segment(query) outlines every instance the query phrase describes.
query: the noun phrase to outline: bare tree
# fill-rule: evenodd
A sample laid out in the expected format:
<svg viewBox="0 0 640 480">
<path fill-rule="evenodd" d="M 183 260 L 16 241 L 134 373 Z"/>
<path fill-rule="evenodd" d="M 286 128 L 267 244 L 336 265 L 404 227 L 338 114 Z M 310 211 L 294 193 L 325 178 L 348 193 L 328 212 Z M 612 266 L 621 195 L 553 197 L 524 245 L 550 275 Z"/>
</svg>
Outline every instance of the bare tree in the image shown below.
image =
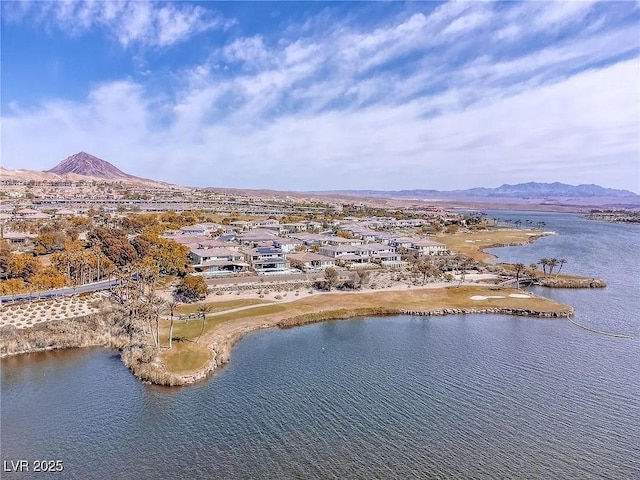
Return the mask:
<svg viewBox="0 0 640 480">
<path fill-rule="evenodd" d="M 443 264 L 434 262 L 430 259 L 425 258 L 421 258 L 415 263 L 414 267 L 417 272 L 422 275 L 422 281 L 425 285 L 427 277 L 438 277 L 442 274 L 443 270 Z"/>
</svg>

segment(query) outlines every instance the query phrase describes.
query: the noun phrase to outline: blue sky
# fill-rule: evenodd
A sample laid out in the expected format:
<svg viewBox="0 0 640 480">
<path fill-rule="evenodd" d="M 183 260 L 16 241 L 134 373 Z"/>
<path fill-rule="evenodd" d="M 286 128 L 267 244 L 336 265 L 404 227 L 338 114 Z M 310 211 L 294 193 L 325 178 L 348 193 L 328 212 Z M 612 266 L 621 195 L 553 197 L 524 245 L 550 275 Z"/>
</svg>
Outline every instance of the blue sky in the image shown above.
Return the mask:
<svg viewBox="0 0 640 480">
<path fill-rule="evenodd" d="M 77 151 L 85 150 L 132 174 L 187 185 L 299 190 L 432 188 L 444 190 L 534 181 L 596 184 L 640 192 L 640 3 L 631 1 L 495 2 L 83 2 L 2 2 L 2 49 L 2 167 L 46 170 Z"/>
</svg>

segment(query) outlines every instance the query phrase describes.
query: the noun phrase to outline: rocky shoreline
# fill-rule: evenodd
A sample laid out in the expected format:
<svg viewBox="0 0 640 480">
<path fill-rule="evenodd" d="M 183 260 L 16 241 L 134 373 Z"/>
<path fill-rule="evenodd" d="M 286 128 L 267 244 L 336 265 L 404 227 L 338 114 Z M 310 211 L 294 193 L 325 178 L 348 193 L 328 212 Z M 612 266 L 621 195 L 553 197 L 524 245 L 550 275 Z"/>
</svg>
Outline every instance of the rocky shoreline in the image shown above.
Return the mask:
<svg viewBox="0 0 640 480">
<path fill-rule="evenodd" d="M 319 322 L 372 316 L 381 317 L 397 315 L 430 316 L 439 316 L 469 314 L 498 314 L 545 318 L 570 318 L 575 311 L 572 307 L 565 311 L 539 311 L 527 309 L 492 307 L 486 308 L 451 308 L 427 310 L 412 310 L 369 308 L 348 310 L 344 309 L 300 316 L 271 323 L 241 327 L 232 333 L 216 337 L 209 347 L 213 353 L 213 357 L 210 363 L 200 371 L 180 376 L 172 376 L 172 381 L 179 381 L 170 385 L 188 385 L 205 379 L 211 374 L 229 362 L 233 346 L 247 334 L 254 331 L 273 327 L 284 328 L 292 328 Z"/>
<path fill-rule="evenodd" d="M 590 220 L 603 221 L 613 223 L 640 223 L 640 212 L 594 212 L 584 216 Z"/>
<path fill-rule="evenodd" d="M 605 288 L 607 285 L 606 280 L 586 277 L 543 277 L 538 279 L 536 283 L 542 286 L 550 288 Z"/>
<path fill-rule="evenodd" d="M 68 348 L 98 347 L 119 348 L 122 361 L 131 371 L 133 375 L 141 381 L 164 386 L 180 386 L 189 385 L 205 379 L 228 362 L 234 345 L 247 334 L 254 331 L 273 327 L 288 328 L 326 321 L 371 316 L 381 317 L 395 315 L 436 316 L 467 314 L 499 314 L 546 318 L 569 318 L 573 313 L 573 309 L 552 311 L 538 311 L 529 309 L 494 307 L 485 308 L 446 308 L 422 310 L 413 310 L 378 308 L 343 309 L 302 315 L 296 317 L 258 324 L 240 325 L 229 333 L 215 336 L 208 347 L 212 354 L 210 362 L 200 370 L 181 375 L 167 371 L 163 364 L 148 357 L 149 353 L 143 346 L 126 346 L 126 339 L 113 334 L 111 322 L 103 315 L 90 315 L 69 320 L 52 322 L 25 329 L 4 329 L 0 346 L 0 358 L 16 355 Z"/>
</svg>

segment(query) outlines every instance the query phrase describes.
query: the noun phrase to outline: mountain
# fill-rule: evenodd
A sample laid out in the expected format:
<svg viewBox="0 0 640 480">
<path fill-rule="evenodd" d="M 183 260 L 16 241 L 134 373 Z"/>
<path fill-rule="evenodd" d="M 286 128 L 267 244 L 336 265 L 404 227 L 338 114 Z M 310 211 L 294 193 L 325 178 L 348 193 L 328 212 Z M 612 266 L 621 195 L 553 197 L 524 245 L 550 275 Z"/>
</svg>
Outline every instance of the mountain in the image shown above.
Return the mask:
<svg viewBox="0 0 640 480">
<path fill-rule="evenodd" d="M 571 185 L 558 182 L 548 183 L 529 182 L 512 185 L 504 184 L 496 188 L 479 187 L 465 190 L 441 191 L 432 189 L 426 190 L 420 189 L 392 191 L 366 190 L 349 190 L 322 192 L 343 195 L 375 197 L 383 197 L 395 199 L 404 199 L 438 201 L 527 204 L 558 205 L 629 207 L 636 208 L 640 203 L 640 196 L 630 191 L 607 188 L 591 184 Z"/>
<path fill-rule="evenodd" d="M 49 173 L 53 173 L 58 175 L 75 174 L 97 178 L 112 180 L 123 179 L 137 179 L 138 177 L 126 174 L 110 163 L 106 161 L 85 152 L 80 152 L 66 158 L 55 167 L 45 171 Z"/>
<path fill-rule="evenodd" d="M 145 188 L 158 189 L 170 189 L 187 190 L 189 188 L 163 182 L 137 177 L 124 172 L 108 162 L 85 152 L 80 152 L 66 158 L 53 168 L 45 171 L 37 171 L 22 169 L 13 170 L 0 167 L 0 177 L 1 181 L 16 182 L 44 181 L 55 182 L 65 181 L 80 182 L 101 182 L 122 184 Z"/>
<path fill-rule="evenodd" d="M 607 188 L 592 184 L 582 184 L 575 186 L 558 182 L 550 183 L 546 183 L 529 182 L 514 185 L 504 184 L 494 189 L 478 188 L 466 190 L 466 192 L 483 195 L 529 197 L 537 198 L 546 197 L 578 197 L 582 198 L 591 197 L 604 197 L 627 198 L 639 197 L 638 195 L 627 190 L 622 190 Z"/>
</svg>

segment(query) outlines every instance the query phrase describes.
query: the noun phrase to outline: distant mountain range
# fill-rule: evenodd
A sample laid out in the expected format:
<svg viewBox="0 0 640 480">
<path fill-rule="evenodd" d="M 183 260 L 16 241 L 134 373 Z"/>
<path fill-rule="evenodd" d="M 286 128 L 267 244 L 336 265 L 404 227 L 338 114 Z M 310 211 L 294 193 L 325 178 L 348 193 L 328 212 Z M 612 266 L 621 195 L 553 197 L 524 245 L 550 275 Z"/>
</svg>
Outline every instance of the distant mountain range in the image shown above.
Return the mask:
<svg viewBox="0 0 640 480">
<path fill-rule="evenodd" d="M 307 194 L 333 198 L 338 201 L 347 201 L 351 197 L 379 199 L 412 200 L 447 204 L 483 207 L 504 205 L 504 208 L 532 205 L 542 206 L 616 208 L 640 209 L 640 196 L 630 191 L 607 188 L 592 184 L 572 185 L 557 182 L 551 183 L 528 182 L 513 185 L 505 184 L 495 188 L 478 187 L 465 190 L 442 191 L 430 189 L 422 189 L 387 191 L 379 190 L 345 190 L 302 192 L 281 192 L 275 191 L 210 187 L 208 190 L 273 198 L 298 198 Z M 52 168 L 44 172 L 27 170 L 11 170 L 0 167 L 0 178 L 4 180 L 29 181 L 58 181 L 62 180 L 77 181 L 98 181 L 115 182 L 153 188 L 185 188 L 163 182 L 137 177 L 124 172 L 109 162 L 85 152 L 79 152 L 68 157 Z"/>
<path fill-rule="evenodd" d="M 640 205 L 640 195 L 627 190 L 612 189 L 591 184 L 571 185 L 558 182 L 546 183 L 529 182 L 512 185 L 504 184 L 496 188 L 479 187 L 463 190 L 444 191 L 419 189 L 390 191 L 372 190 L 343 190 L 319 192 L 309 192 L 316 193 L 378 198 L 382 197 L 405 200 L 479 202 L 494 203 L 527 203 L 565 205 L 603 205 L 628 206 L 635 207 Z"/>
</svg>

